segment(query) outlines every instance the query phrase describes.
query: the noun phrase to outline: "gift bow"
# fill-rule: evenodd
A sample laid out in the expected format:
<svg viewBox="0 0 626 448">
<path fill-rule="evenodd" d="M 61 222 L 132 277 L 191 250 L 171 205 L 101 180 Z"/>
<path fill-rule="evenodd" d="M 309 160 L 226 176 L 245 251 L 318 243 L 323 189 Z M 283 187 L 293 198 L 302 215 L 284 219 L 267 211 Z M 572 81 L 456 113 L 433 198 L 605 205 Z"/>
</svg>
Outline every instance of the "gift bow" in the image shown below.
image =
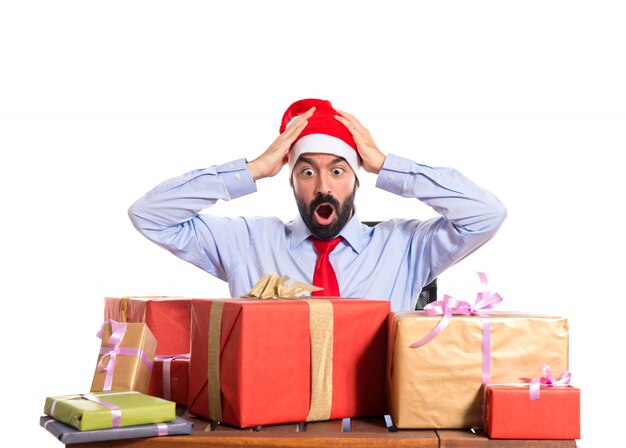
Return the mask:
<svg viewBox="0 0 626 448">
<path fill-rule="evenodd" d="M 489 315 L 485 311 L 493 308 L 503 300 L 501 296 L 497 293 L 491 293 L 488 289 L 488 284 L 486 276 L 483 272 L 478 272 L 478 274 L 483 290 L 477 293 L 474 305 L 471 305 L 469 302 L 456 299 L 448 295 L 444 295 L 444 299 L 440 301 L 436 301 L 429 304 L 424 307 L 424 311 L 427 316 L 443 316 L 437 325 L 431 332 L 421 339 L 411 344 L 411 348 L 417 348 L 426 344 L 432 340 L 446 328 L 452 315 L 478 315 L 483 318 L 482 327 L 482 381 L 485 385 L 490 379 L 491 336 Z"/>
<path fill-rule="evenodd" d="M 110 323 L 111 327 L 111 334 L 106 342 L 103 340 L 103 344 L 100 349 L 100 353 L 102 356 L 97 364 L 98 371 L 108 371 L 114 367 L 115 359 L 120 350 L 120 345 L 127 328 L 127 324 L 118 322 L 113 320 L 106 320 L 96 334 L 98 338 L 103 339 L 104 330 L 107 323 Z"/>
<path fill-rule="evenodd" d="M 554 378 L 550 366 L 546 364 L 542 364 L 541 369 L 545 376 L 534 378 L 521 378 L 519 379 L 530 385 L 530 400 L 536 400 L 540 398 L 540 387 L 543 386 L 553 387 L 566 386 L 570 385 L 571 373 L 567 371 L 562 372 L 557 379 Z"/>
<path fill-rule="evenodd" d="M 108 322 L 111 326 L 111 334 L 107 341 L 103 341 L 99 354 L 102 355 L 97 365 L 97 370 L 101 372 L 105 371 L 106 373 L 103 387 L 103 391 L 111 390 L 113 381 L 116 357 L 119 355 L 124 355 L 139 356 L 150 370 L 152 369 L 152 362 L 141 348 L 131 348 L 119 347 L 127 330 L 127 323 L 120 323 L 110 319 L 105 321 L 99 330 L 96 334 L 98 338 L 103 339 L 104 333 L 104 329 Z"/>
<path fill-rule="evenodd" d="M 410 345 L 413 349 L 425 345 L 433 339 L 446 328 L 452 315 L 478 315 L 482 317 L 487 317 L 485 310 L 491 309 L 503 300 L 501 296 L 497 293 L 491 293 L 486 288 L 488 283 L 485 273 L 478 272 L 479 279 L 485 289 L 477 293 L 474 305 L 466 301 L 462 301 L 448 295 L 444 295 L 444 299 L 439 301 L 432 302 L 424 307 L 424 311 L 427 316 L 443 316 L 435 328 L 428 335 Z"/>
</svg>

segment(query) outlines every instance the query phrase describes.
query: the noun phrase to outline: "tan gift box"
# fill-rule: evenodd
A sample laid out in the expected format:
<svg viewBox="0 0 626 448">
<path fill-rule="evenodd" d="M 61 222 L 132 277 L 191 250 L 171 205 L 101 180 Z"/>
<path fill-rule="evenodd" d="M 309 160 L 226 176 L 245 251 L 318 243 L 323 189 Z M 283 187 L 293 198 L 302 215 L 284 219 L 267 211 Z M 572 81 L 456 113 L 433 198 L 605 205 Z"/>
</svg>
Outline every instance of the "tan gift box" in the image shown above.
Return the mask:
<svg viewBox="0 0 626 448">
<path fill-rule="evenodd" d="M 146 324 L 140 323 L 121 323 L 107 319 L 98 335 L 102 340 L 100 351 L 90 391 L 136 391 L 147 395 L 149 387 L 153 362 L 157 346 L 157 341 Z"/>
<path fill-rule="evenodd" d="M 554 371 L 568 371 L 568 322 L 566 318 L 498 312 L 489 312 L 487 317 L 460 315 L 452 316 L 446 328 L 432 340 L 417 348 L 410 348 L 412 344 L 429 334 L 441 320 L 441 316 L 426 316 L 423 311 L 391 313 L 388 359 L 388 396 L 391 415 L 398 428 L 459 428 L 480 427 L 482 423 L 481 413 L 483 362 L 483 322 L 489 318 L 491 340 L 490 381 L 494 383 L 505 383 L 518 382 L 520 377 L 531 377 L 536 374 L 538 366 L 548 363 Z"/>
</svg>

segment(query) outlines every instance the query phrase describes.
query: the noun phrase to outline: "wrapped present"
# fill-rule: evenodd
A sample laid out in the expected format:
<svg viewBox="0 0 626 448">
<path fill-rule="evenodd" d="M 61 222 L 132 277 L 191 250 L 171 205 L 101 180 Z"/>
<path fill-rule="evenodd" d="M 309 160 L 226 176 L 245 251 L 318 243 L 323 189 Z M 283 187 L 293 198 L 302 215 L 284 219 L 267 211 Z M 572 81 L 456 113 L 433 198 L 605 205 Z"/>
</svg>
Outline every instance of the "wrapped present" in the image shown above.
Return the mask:
<svg viewBox="0 0 626 448">
<path fill-rule="evenodd" d="M 183 435 L 187 435 L 192 433 L 193 423 L 180 417 L 176 417 L 174 421 L 170 422 L 136 425 L 123 427 L 82 431 L 67 425 L 50 417 L 44 416 L 40 416 L 40 425 L 54 436 L 61 442 L 65 444 L 74 444 L 90 442 L 120 440 L 125 439 L 164 436 Z"/>
<path fill-rule="evenodd" d="M 176 411 L 174 402 L 132 391 L 122 391 L 120 392 L 94 392 L 85 394 L 58 396 L 46 398 L 44 413 L 52 418 L 82 431 L 87 430 L 122 427 L 152 423 L 160 423 L 172 421 L 176 418 Z"/>
<path fill-rule="evenodd" d="M 566 370 L 557 380 L 553 377 L 549 366 L 543 365 L 544 376 L 536 379 L 521 378 L 526 383 L 498 384 L 489 384 L 484 386 L 484 430 L 491 438 L 506 439 L 580 439 L 580 390 L 570 385 L 570 374 Z"/>
<path fill-rule="evenodd" d="M 387 411 L 384 396 L 387 324 L 390 306 L 388 301 L 376 300 L 314 298 L 302 300 L 192 300 L 192 347 L 190 369 L 189 413 L 239 427 L 381 415 Z"/>
<path fill-rule="evenodd" d="M 155 396 L 174 401 L 178 404 L 187 404 L 188 396 L 188 386 L 190 353 L 174 356 L 156 356 L 154 361 L 151 380 L 149 388 L 149 394 Z"/>
<path fill-rule="evenodd" d="M 120 298 L 110 297 L 105 297 L 104 314 L 105 320 L 111 319 L 120 322 L 145 323 L 148 327 L 158 342 L 156 355 L 169 356 L 190 353 L 190 308 L 191 298 L 164 296 L 139 296 L 137 297 L 124 297 Z"/>
<path fill-rule="evenodd" d="M 390 412 L 396 426 L 400 428 L 466 428 L 482 426 L 482 384 L 492 382 L 517 382 L 520 376 L 531 376 L 536 369 L 538 358 L 562 371 L 568 369 L 568 322 L 566 318 L 490 311 L 491 307 L 502 299 L 498 296 L 484 291 L 478 294 L 475 306 L 446 296 L 444 300 L 430 304 L 430 310 L 390 314 L 388 377 Z"/>
<path fill-rule="evenodd" d="M 102 341 L 97 363 L 90 391 L 131 390 L 147 393 L 148 391 L 157 342 L 146 324 L 134 323 L 121 323 L 109 319 L 103 325 L 98 334 Z"/>
</svg>

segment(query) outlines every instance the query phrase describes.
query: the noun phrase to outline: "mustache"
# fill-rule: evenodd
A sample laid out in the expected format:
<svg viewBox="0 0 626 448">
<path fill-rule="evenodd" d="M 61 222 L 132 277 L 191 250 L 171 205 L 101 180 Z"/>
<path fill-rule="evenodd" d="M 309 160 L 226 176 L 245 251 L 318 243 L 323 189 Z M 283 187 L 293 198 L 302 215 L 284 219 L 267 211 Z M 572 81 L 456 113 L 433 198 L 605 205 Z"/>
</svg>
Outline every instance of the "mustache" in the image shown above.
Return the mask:
<svg viewBox="0 0 626 448">
<path fill-rule="evenodd" d="M 340 209 L 340 205 L 338 200 L 329 194 L 321 194 L 314 198 L 309 205 L 309 212 L 312 214 L 318 206 L 324 203 L 330 203 L 338 213 Z"/>
</svg>

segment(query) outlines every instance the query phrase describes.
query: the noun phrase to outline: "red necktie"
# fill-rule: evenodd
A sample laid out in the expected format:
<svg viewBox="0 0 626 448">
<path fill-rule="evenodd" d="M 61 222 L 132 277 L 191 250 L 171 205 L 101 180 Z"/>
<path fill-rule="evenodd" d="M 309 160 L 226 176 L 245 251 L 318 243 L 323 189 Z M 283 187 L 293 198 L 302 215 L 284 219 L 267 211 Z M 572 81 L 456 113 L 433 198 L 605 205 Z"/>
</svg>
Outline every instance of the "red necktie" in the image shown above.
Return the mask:
<svg viewBox="0 0 626 448">
<path fill-rule="evenodd" d="M 338 297 L 340 296 L 338 284 L 335 272 L 329 260 L 329 255 L 335 248 L 343 238 L 339 237 L 329 240 L 319 240 L 313 237 L 310 237 L 313 243 L 318 256 L 313 278 L 313 285 L 325 288 L 322 290 L 312 292 L 312 296 L 327 296 Z"/>
</svg>

